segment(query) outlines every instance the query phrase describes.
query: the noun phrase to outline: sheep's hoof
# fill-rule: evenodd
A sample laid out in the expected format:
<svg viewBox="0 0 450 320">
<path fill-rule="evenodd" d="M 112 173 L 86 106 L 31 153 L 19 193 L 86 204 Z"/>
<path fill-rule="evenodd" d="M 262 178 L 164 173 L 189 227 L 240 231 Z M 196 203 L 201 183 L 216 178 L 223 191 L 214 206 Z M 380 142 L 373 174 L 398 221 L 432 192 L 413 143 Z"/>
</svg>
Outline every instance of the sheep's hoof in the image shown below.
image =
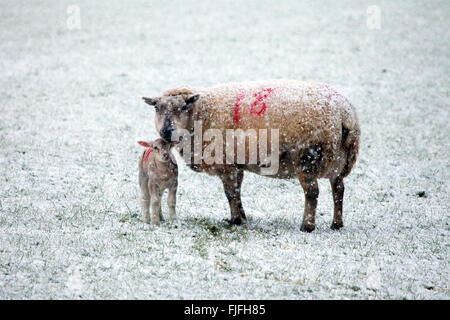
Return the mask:
<svg viewBox="0 0 450 320">
<path fill-rule="evenodd" d="M 342 228 L 344 226 L 342 221 L 338 222 L 333 222 L 331 226 L 331 229 L 334 230 L 338 230 Z"/>
<path fill-rule="evenodd" d="M 225 219 L 225 221 L 229 223 L 231 225 L 241 225 L 243 223 L 243 219 L 240 218 L 242 217 L 233 217 L 230 219 Z"/>
<path fill-rule="evenodd" d="M 308 224 L 302 223 L 300 231 L 310 233 L 315 230 L 315 225 L 311 224 Z"/>
</svg>

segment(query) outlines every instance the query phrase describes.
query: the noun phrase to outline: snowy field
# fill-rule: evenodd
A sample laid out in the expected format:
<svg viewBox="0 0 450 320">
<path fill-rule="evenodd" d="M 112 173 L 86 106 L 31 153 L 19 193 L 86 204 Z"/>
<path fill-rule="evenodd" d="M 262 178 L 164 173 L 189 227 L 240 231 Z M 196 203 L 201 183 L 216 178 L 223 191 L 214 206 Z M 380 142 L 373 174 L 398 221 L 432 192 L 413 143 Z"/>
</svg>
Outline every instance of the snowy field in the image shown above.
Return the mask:
<svg viewBox="0 0 450 320">
<path fill-rule="evenodd" d="M 118 299 L 202 299 L 450 299 L 450 221 L 449 172 L 450 5 L 448 1 L 109 1 L 14 1 L 1 1 L 0 38 L 0 299 Z M 181 165 L 177 210 L 179 220 L 157 228 L 141 223 L 138 199 L 137 160 L 142 149 L 135 141 L 158 136 L 153 128 L 154 111 L 139 98 L 158 94 L 175 85 L 209 86 L 224 82 L 284 78 L 326 82 L 343 92 L 357 107 L 363 132 L 358 163 L 346 181 L 343 230 L 330 231 L 333 207 L 329 182 L 321 180 L 316 231 L 310 234 L 300 232 L 304 200 L 298 181 L 273 180 L 247 173 L 243 185 L 243 200 L 249 221 L 246 227 L 230 227 L 223 221 L 230 213 L 219 179 L 190 171 Z M 377 5 L 381 19 L 377 26 L 376 13 L 368 6 Z M 167 216 L 165 201 L 162 212 Z"/>
</svg>

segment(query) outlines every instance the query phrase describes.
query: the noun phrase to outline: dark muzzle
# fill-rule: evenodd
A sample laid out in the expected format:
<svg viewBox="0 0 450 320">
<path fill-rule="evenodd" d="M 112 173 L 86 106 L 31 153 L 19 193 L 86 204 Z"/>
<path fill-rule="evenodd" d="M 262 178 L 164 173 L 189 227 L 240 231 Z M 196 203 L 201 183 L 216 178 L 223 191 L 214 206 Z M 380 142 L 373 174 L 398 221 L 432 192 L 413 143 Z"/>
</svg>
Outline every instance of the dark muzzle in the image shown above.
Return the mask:
<svg viewBox="0 0 450 320">
<path fill-rule="evenodd" d="M 168 142 L 170 142 L 172 137 L 172 133 L 174 130 L 175 129 L 171 126 L 171 122 L 169 117 L 166 117 L 164 123 L 163 127 L 160 131 L 160 134 L 161 138 Z"/>
<path fill-rule="evenodd" d="M 172 132 L 175 130 L 171 127 L 164 127 L 160 132 L 160 134 L 161 138 L 168 142 L 170 142 L 172 137 Z"/>
</svg>

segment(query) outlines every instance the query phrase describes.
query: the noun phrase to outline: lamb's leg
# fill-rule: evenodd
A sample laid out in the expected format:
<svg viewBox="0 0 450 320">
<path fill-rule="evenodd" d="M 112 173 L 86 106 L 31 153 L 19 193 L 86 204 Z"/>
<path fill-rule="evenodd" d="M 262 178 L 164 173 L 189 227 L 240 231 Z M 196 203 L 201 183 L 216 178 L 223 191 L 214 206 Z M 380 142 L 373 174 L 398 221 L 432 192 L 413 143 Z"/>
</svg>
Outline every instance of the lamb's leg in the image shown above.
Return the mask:
<svg viewBox="0 0 450 320">
<path fill-rule="evenodd" d="M 229 203 L 231 214 L 230 224 L 234 224 L 238 225 L 242 224 L 245 220 L 245 215 L 242 206 L 240 195 L 241 184 L 243 179 L 243 174 L 242 170 L 237 169 L 230 172 L 224 174 L 220 176 L 223 183 L 224 191 Z"/>
<path fill-rule="evenodd" d="M 177 185 L 176 183 L 169 187 L 168 199 L 167 197 L 167 199 L 169 211 L 169 216 L 171 221 L 177 220 L 176 219 L 176 199 Z"/>
<path fill-rule="evenodd" d="M 161 222 L 165 220 L 163 216 L 161 207 L 160 205 L 159 213 L 159 217 Z"/>
<path fill-rule="evenodd" d="M 151 197 L 151 208 L 152 212 L 151 217 L 151 223 L 156 226 L 160 226 L 161 216 L 161 200 L 162 194 L 157 186 L 150 184 L 149 188 Z"/>
<path fill-rule="evenodd" d="M 150 223 L 149 204 L 150 206 L 150 195 L 148 187 L 148 178 L 143 172 L 139 172 L 139 183 L 141 190 L 141 194 L 140 201 L 142 216 L 142 221 L 145 223 Z"/>
<path fill-rule="evenodd" d="M 304 211 L 303 222 L 301 227 L 301 231 L 306 232 L 312 232 L 315 228 L 315 217 L 318 197 L 319 195 L 319 190 L 318 186 L 317 179 L 313 178 L 309 178 L 305 179 L 300 179 L 300 182 L 304 191 L 305 197 L 305 206 Z"/>
<path fill-rule="evenodd" d="M 337 230 L 343 227 L 343 205 L 344 189 L 345 191 L 343 179 L 344 178 L 338 177 L 330 180 L 332 190 L 334 205 L 334 211 L 333 222 L 330 229 Z"/>
<path fill-rule="evenodd" d="M 142 215 L 142 221 L 145 223 L 149 224 L 150 222 L 150 213 L 149 209 L 150 203 L 150 198 L 146 199 L 142 198 L 140 200 Z"/>
<path fill-rule="evenodd" d="M 164 221 L 165 220 L 163 216 L 162 211 L 161 204 L 159 207 L 159 216 L 160 222 Z M 164 188 L 163 190 L 159 189 L 160 194 L 160 198 L 159 198 L 161 202 L 161 200 L 162 199 L 164 192 Z"/>
</svg>

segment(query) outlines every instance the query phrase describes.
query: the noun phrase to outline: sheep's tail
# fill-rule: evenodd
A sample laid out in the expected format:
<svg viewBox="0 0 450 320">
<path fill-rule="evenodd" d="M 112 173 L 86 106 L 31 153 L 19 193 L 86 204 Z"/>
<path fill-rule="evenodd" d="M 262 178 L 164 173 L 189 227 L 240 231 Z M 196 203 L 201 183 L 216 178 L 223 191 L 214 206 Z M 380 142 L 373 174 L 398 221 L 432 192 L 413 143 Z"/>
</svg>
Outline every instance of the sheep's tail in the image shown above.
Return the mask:
<svg viewBox="0 0 450 320">
<path fill-rule="evenodd" d="M 351 171 L 357 159 L 358 154 L 359 150 L 360 138 L 360 128 L 358 118 L 355 111 L 353 107 L 343 114 L 342 127 L 342 146 L 346 154 L 346 161 L 343 169 L 340 175 L 342 177 L 346 177 Z"/>
</svg>

